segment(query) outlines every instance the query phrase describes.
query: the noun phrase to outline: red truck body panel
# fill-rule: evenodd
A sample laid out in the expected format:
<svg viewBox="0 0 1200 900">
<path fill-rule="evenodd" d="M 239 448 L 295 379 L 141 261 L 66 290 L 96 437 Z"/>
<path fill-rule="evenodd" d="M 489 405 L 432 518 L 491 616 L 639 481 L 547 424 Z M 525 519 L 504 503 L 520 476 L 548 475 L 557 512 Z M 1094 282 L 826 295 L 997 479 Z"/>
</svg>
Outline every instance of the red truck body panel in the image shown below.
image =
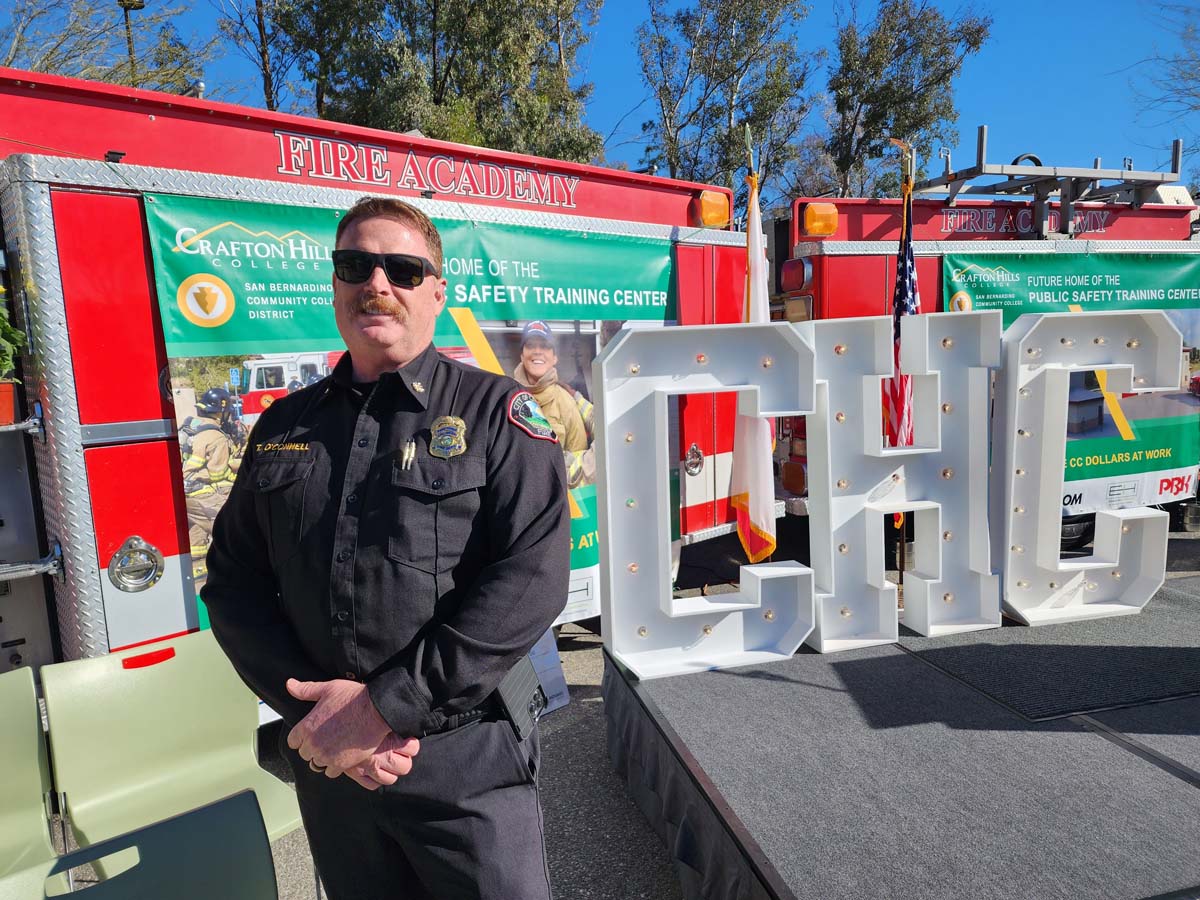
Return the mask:
<svg viewBox="0 0 1200 900">
<path fill-rule="evenodd" d="M 166 557 L 188 552 L 188 521 L 185 507 L 179 445 L 176 440 L 157 440 L 148 442 L 92 448 L 85 451 L 85 461 L 94 513 L 93 521 L 99 558 L 107 562 L 130 534 L 135 534 L 159 548 Z"/>
<path fill-rule="evenodd" d="M 700 476 L 704 481 L 704 489 L 695 493 L 696 479 L 685 480 L 681 513 L 681 531 L 688 533 L 735 521 L 735 514 L 729 503 L 728 490 L 729 459 L 733 448 L 736 395 L 732 393 L 683 395 L 679 398 L 681 440 L 679 449 L 681 462 L 693 444 L 703 455 L 705 462 Z M 737 247 L 677 245 L 676 250 L 678 281 L 678 321 L 681 326 L 741 322 L 744 315 L 746 268 L 746 250 Z"/>
<path fill-rule="evenodd" d="M 141 202 L 139 197 L 55 190 L 52 199 L 68 332 L 71 344 L 81 425 L 89 425 L 174 418 L 174 407 L 163 392 L 167 358 L 152 280 Z"/>
</svg>

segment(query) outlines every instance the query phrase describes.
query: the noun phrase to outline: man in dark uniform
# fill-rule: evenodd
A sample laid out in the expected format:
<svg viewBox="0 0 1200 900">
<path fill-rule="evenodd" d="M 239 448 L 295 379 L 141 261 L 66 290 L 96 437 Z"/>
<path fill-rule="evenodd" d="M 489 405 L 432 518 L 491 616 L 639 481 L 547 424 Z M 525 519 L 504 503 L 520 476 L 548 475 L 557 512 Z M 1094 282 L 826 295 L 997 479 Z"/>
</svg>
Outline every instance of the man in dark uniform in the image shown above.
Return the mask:
<svg viewBox="0 0 1200 900">
<path fill-rule="evenodd" d="M 431 347 L 435 319 L 446 303 L 440 238 L 426 215 L 394 199 L 363 199 L 348 212 L 338 227 L 334 288 L 335 319 L 349 350 L 328 378 L 275 402 L 257 421 L 233 491 L 216 522 L 204 598 L 216 637 L 247 684 L 283 717 L 304 823 L 321 878 L 334 900 L 382 898 L 485 898 L 527 900 L 550 897 L 537 792 L 537 730 L 521 741 L 499 707 L 494 690 L 564 608 L 569 578 L 569 531 L 562 450 L 531 396 L 514 381 L 447 360 Z"/>
</svg>

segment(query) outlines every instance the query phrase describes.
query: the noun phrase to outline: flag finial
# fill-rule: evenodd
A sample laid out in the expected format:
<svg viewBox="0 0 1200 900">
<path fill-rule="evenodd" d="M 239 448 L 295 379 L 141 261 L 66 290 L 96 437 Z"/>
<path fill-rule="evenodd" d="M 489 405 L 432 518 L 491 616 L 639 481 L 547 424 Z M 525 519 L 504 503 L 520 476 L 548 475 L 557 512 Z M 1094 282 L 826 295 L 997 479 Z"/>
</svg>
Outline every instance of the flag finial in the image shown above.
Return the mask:
<svg viewBox="0 0 1200 900">
<path fill-rule="evenodd" d="M 906 141 L 896 138 L 889 138 L 889 142 L 900 149 L 902 188 L 903 195 L 910 193 L 915 176 L 915 153 L 913 147 Z"/>
</svg>

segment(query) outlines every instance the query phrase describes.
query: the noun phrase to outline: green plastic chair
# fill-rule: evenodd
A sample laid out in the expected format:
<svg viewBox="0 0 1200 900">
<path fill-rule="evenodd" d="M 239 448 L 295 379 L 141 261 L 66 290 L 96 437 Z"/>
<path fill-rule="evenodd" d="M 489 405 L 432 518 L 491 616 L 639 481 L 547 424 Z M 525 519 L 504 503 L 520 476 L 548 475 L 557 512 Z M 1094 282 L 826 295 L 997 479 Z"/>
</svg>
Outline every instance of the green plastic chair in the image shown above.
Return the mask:
<svg viewBox="0 0 1200 900">
<path fill-rule="evenodd" d="M 0 777 L 0 877 L 30 866 L 44 863 L 55 858 L 56 852 L 50 836 L 46 797 L 52 789 L 45 742 L 32 669 L 23 667 L 0 675 Z"/>
<path fill-rule="evenodd" d="M 80 847 L 123 834 L 249 788 L 255 793 L 269 838 L 275 840 L 301 825 L 293 788 L 258 767 L 257 754 L 258 702 L 234 671 L 210 632 L 204 631 L 100 657 L 44 666 L 41 675 L 50 733 L 50 752 L 56 789 Z M 112 874 L 103 865 L 101 875 Z"/>
<path fill-rule="evenodd" d="M 103 857 L 118 853 L 137 857 L 137 863 L 117 875 L 86 888 L 88 900 L 203 900 L 277 900 L 278 894 L 274 868 L 263 820 L 253 791 L 246 791 L 122 836 L 100 842 L 39 865 L 0 878 L 0 900 L 40 900 L 61 895 L 52 885 L 70 869 L 89 864 L 95 867 Z"/>
</svg>

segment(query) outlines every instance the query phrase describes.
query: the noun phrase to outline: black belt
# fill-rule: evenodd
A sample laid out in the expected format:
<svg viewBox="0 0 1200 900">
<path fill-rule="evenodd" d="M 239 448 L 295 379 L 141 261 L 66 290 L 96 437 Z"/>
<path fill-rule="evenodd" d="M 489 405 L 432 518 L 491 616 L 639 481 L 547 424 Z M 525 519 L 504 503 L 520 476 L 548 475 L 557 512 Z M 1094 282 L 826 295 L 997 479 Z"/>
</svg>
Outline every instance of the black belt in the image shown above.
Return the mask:
<svg viewBox="0 0 1200 900">
<path fill-rule="evenodd" d="M 502 719 L 503 714 L 493 694 L 488 696 L 485 700 L 472 710 L 448 716 L 442 725 L 424 730 L 421 737 L 425 737 L 454 730 L 472 722 L 491 716 Z"/>
</svg>

